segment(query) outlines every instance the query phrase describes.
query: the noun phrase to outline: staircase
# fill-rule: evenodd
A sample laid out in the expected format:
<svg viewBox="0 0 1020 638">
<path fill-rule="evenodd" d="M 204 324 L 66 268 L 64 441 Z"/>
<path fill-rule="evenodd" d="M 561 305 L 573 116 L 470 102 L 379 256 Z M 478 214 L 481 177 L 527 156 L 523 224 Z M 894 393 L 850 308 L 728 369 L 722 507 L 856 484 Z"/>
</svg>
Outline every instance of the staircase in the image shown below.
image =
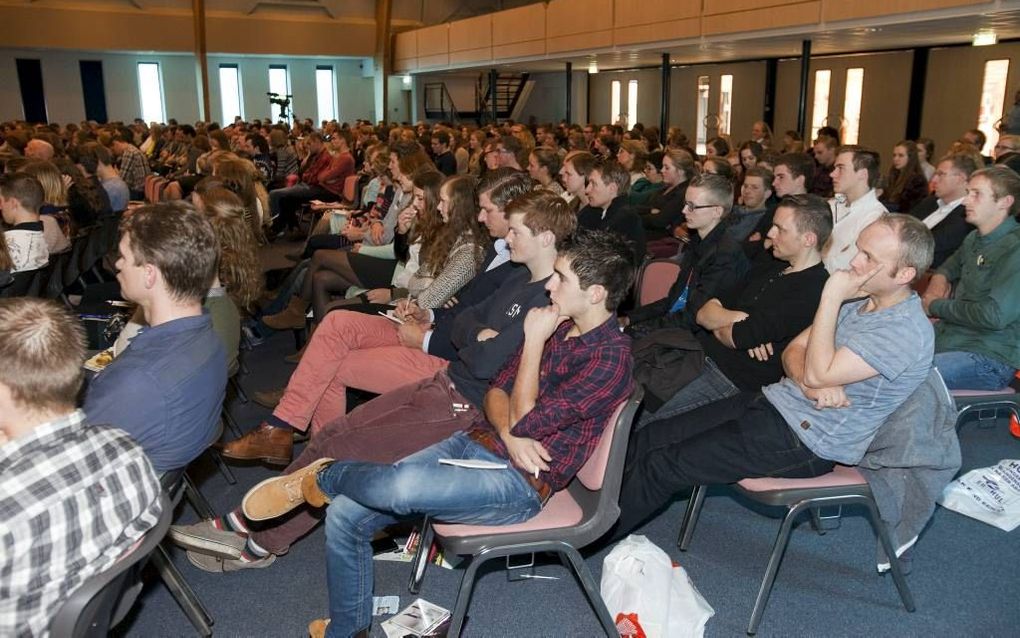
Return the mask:
<svg viewBox="0 0 1020 638">
<path fill-rule="evenodd" d="M 512 118 L 515 110 L 528 83 L 529 73 L 498 73 L 495 77 L 495 92 L 490 85 L 490 74 L 484 73 L 479 76 L 476 88 L 476 97 L 477 117 L 480 124 L 492 122 L 493 110 L 492 100 L 495 99 L 495 115 L 497 120 Z"/>
<path fill-rule="evenodd" d="M 475 99 L 474 110 L 462 111 L 457 108 L 444 81 L 424 83 L 424 107 L 426 120 L 447 121 L 453 123 L 469 120 L 481 125 L 491 122 L 493 118 L 492 107 L 493 92 L 490 86 L 490 73 L 480 73 L 475 88 Z M 534 83 L 528 81 L 528 73 L 501 73 L 496 75 L 495 94 L 496 120 L 503 120 L 516 117 L 515 109 L 523 105 L 527 95 Z"/>
</svg>

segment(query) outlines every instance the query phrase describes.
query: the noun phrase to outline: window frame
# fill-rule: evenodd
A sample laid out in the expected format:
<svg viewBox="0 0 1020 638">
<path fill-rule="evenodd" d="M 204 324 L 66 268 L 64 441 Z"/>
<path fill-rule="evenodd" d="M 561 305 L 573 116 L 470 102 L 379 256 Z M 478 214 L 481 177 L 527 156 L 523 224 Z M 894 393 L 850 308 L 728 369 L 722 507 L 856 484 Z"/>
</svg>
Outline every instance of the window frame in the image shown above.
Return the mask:
<svg viewBox="0 0 1020 638">
<path fill-rule="evenodd" d="M 159 61 L 145 60 L 141 60 L 136 63 L 136 77 L 138 84 L 138 95 L 139 101 L 140 117 L 148 123 L 155 121 L 162 124 L 167 121 L 167 114 L 164 79 L 162 73 L 162 66 Z M 158 96 L 158 105 L 160 118 L 156 119 L 149 117 L 152 113 L 147 113 L 146 104 L 147 100 L 143 95 L 143 79 L 142 75 L 143 67 L 155 67 Z M 150 101 L 149 107 L 153 106 Z"/>
</svg>

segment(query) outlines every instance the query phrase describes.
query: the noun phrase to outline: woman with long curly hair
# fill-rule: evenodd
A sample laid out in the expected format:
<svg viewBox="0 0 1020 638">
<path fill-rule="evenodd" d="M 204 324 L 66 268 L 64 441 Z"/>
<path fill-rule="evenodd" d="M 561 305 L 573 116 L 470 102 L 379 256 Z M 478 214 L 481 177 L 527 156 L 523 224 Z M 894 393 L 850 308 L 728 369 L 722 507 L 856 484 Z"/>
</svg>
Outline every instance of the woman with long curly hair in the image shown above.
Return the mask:
<svg viewBox="0 0 1020 638">
<path fill-rule="evenodd" d="M 263 277 L 256 243 L 244 218 L 244 204 L 236 194 L 214 178 L 207 178 L 198 184 L 192 195 L 192 201 L 198 209 L 206 214 L 213 226 L 220 242 L 221 254 L 218 269 L 218 280 L 239 309 L 249 313 L 262 293 Z"/>
</svg>

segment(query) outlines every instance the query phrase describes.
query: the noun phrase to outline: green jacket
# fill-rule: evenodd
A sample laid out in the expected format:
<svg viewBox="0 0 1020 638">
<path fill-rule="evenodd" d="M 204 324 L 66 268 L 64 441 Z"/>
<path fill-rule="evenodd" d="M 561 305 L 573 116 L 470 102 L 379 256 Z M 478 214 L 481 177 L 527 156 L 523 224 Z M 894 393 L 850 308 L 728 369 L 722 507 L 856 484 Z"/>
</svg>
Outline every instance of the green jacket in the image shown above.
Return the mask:
<svg viewBox="0 0 1020 638">
<path fill-rule="evenodd" d="M 952 298 L 936 300 L 931 303 L 929 313 L 940 320 L 935 326 L 935 352 L 958 351 L 974 352 L 1000 361 L 1020 369 L 1020 224 L 1010 216 L 988 236 L 981 236 L 974 230 L 964 240 L 960 248 L 937 269 L 937 273 L 944 275 L 954 287 Z"/>
</svg>

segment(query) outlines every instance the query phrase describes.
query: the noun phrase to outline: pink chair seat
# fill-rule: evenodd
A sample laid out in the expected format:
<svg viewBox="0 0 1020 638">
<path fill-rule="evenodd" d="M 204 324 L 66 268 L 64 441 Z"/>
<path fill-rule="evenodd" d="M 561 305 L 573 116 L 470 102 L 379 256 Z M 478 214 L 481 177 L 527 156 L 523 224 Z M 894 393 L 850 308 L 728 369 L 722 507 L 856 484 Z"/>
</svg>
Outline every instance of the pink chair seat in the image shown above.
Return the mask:
<svg viewBox="0 0 1020 638">
<path fill-rule="evenodd" d="M 1002 395 L 1012 395 L 1017 393 L 1012 387 L 1007 386 L 1007 387 L 997 390 L 976 390 L 958 389 L 949 391 L 953 397 L 986 397 Z"/>
<path fill-rule="evenodd" d="M 810 489 L 841 487 L 866 484 L 864 477 L 853 467 L 836 465 L 832 472 L 817 477 L 796 479 L 784 478 L 773 478 L 769 477 L 745 479 L 738 482 L 739 486 L 749 492 L 766 492 L 783 490 Z"/>
<path fill-rule="evenodd" d="M 546 529 L 570 527 L 580 522 L 582 517 L 582 510 L 567 490 L 561 490 L 553 495 L 542 510 L 536 516 L 522 523 L 500 526 L 480 526 L 436 523 L 433 527 L 436 533 L 441 537 L 465 537 L 483 535 L 505 534 Z"/>
</svg>

